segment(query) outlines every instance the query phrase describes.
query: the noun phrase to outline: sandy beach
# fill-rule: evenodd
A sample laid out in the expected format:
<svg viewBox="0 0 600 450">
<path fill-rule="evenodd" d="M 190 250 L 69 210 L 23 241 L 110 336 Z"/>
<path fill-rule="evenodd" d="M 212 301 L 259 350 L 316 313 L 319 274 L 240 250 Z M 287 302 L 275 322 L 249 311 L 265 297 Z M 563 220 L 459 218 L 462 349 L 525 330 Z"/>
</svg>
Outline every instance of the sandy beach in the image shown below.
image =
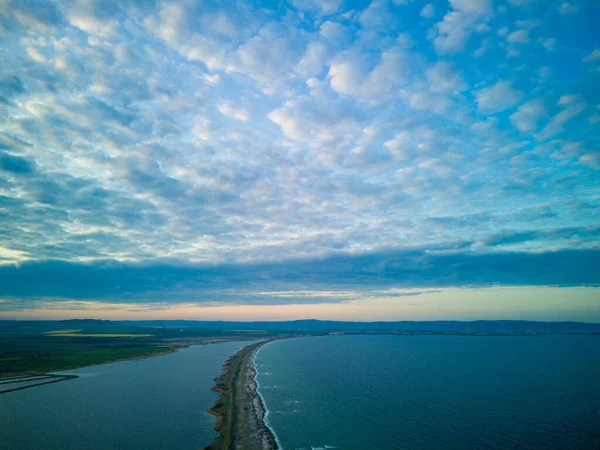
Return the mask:
<svg viewBox="0 0 600 450">
<path fill-rule="evenodd" d="M 228 450 L 232 449 L 257 450 L 274 450 L 278 448 L 275 438 L 264 422 L 265 408 L 257 391 L 256 374 L 254 359 L 257 350 L 269 341 L 264 341 L 248 345 L 230 357 L 224 365 L 225 373 L 216 379 L 217 383 L 213 389 L 220 393 L 220 397 L 208 411 L 217 417 L 217 423 L 215 428 L 219 433 L 219 437 L 204 450 Z"/>
</svg>

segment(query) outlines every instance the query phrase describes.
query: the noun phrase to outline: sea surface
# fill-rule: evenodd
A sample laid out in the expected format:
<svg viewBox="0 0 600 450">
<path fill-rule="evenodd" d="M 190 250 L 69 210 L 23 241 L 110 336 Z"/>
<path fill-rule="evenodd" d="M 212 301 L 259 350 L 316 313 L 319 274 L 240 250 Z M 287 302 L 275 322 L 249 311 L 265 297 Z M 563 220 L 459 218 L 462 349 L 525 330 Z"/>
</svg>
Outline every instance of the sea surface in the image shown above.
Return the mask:
<svg viewBox="0 0 600 450">
<path fill-rule="evenodd" d="M 268 410 L 267 422 L 284 450 L 330 448 L 350 450 L 378 449 L 600 449 L 600 336 L 324 336 L 276 341 L 263 347 L 256 356 L 259 389 Z"/>
<path fill-rule="evenodd" d="M 198 449 L 210 443 L 218 434 L 214 431 L 215 417 L 207 412 L 219 395 L 211 390 L 215 377 L 222 373 L 223 361 L 248 342 L 233 342 L 189 347 L 167 355 L 138 360 L 119 362 L 60 372 L 66 374 L 77 374 L 78 378 L 0 395 L 0 449 L 95 449 Z"/>
</svg>

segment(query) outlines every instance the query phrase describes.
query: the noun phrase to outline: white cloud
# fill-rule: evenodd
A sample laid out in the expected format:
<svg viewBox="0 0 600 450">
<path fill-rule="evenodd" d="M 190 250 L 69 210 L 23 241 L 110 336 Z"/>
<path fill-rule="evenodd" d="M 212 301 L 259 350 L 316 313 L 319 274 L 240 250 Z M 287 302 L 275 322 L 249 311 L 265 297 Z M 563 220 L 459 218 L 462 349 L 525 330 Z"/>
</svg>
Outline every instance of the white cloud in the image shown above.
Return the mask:
<svg viewBox="0 0 600 450">
<path fill-rule="evenodd" d="M 558 8 L 561 15 L 569 15 L 578 12 L 579 8 L 578 6 L 571 4 L 567 2 L 563 2 Z"/>
<path fill-rule="evenodd" d="M 483 31 L 486 28 L 481 28 L 489 18 L 492 12 L 492 5 L 491 0 L 450 0 L 453 10 L 449 12 L 444 16 L 442 21 L 436 24 L 432 30 L 431 34 L 436 50 L 441 53 L 447 53 L 458 52 L 463 50 L 468 40 L 473 32 L 479 30 Z"/>
<path fill-rule="evenodd" d="M 381 30 L 389 25 L 393 19 L 392 15 L 389 9 L 389 3 L 385 0 L 372 0 L 368 7 L 359 14 L 359 21 L 363 28 L 376 28 Z"/>
<path fill-rule="evenodd" d="M 293 0 L 292 2 L 296 8 L 303 11 L 316 12 L 321 15 L 330 15 L 338 12 L 340 7 L 342 3 L 342 0 Z"/>
<path fill-rule="evenodd" d="M 227 116 L 234 118 L 238 120 L 246 122 L 249 120 L 250 116 L 247 110 L 243 108 L 236 107 L 232 102 L 226 101 L 217 104 L 217 108 L 220 113 Z"/>
<path fill-rule="evenodd" d="M 509 43 L 516 43 L 520 44 L 529 42 L 529 35 L 528 30 L 524 29 L 520 29 L 508 34 L 507 38 L 506 38 Z"/>
<path fill-rule="evenodd" d="M 404 51 L 398 46 L 382 53 L 377 65 L 370 71 L 367 67 L 366 56 L 348 56 L 335 60 L 331 63 L 328 75 L 332 89 L 341 94 L 352 96 L 367 97 L 377 97 L 389 92 L 394 86 L 404 84 L 407 80 L 409 69 Z"/>
<path fill-rule="evenodd" d="M 389 151 L 391 151 L 395 159 L 401 162 L 405 162 L 411 160 L 414 156 L 414 151 L 409 134 L 405 132 L 401 132 L 396 134 L 394 138 L 385 142 L 384 145 Z"/>
<path fill-rule="evenodd" d="M 535 99 L 521 105 L 515 113 L 510 116 L 510 120 L 513 125 L 522 132 L 532 132 L 537 129 L 539 121 L 546 113 L 546 109 L 542 100 L 540 99 Z"/>
<path fill-rule="evenodd" d="M 27 47 L 26 50 L 30 58 L 37 62 L 42 64 L 47 62 L 47 58 L 37 49 L 33 47 Z"/>
<path fill-rule="evenodd" d="M 284 134 L 290 139 L 307 142 L 311 145 L 335 146 L 341 142 L 340 134 L 356 133 L 357 121 L 352 112 L 340 105 L 327 99 L 313 98 L 298 98 L 284 102 L 283 106 L 270 112 L 267 116 L 271 121 L 279 125 Z"/>
<path fill-rule="evenodd" d="M 563 106 L 569 105 L 574 103 L 578 100 L 576 95 L 564 95 L 562 96 L 561 96 L 558 102 L 558 105 Z"/>
<path fill-rule="evenodd" d="M 542 38 L 540 41 L 546 50 L 546 51 L 551 52 L 556 50 L 556 46 L 557 40 L 553 38 Z"/>
<path fill-rule="evenodd" d="M 523 92 L 513 89 L 512 81 L 505 81 L 500 81 L 493 85 L 473 92 L 475 96 L 478 107 L 478 111 L 482 113 L 495 113 L 515 106 L 523 97 Z"/>
<path fill-rule="evenodd" d="M 420 11 L 420 16 L 426 18 L 430 18 L 434 16 L 435 14 L 435 7 L 431 4 L 426 4 Z"/>
<path fill-rule="evenodd" d="M 590 62 L 595 61 L 600 59 L 600 48 L 596 48 L 598 49 L 593 50 L 590 54 L 584 57 L 583 60 L 585 62 Z"/>
<path fill-rule="evenodd" d="M 569 106 L 560 112 L 555 116 L 552 119 L 536 137 L 538 140 L 545 140 L 562 132 L 566 123 L 581 114 L 585 109 L 585 103 L 578 103 L 574 104 L 570 103 L 571 106 Z"/>
<path fill-rule="evenodd" d="M 349 42 L 352 38 L 353 33 L 348 27 L 337 22 L 326 21 L 321 24 L 319 31 L 319 35 L 326 40 L 331 44 L 337 46 L 343 45 Z"/>
<path fill-rule="evenodd" d="M 78 0 L 72 8 L 67 12 L 67 18 L 72 25 L 84 31 L 89 34 L 98 36 L 105 39 L 109 39 L 118 35 L 119 29 L 119 24 L 115 19 L 98 18 L 94 12 L 94 6 L 95 2 L 92 0 Z"/>
<path fill-rule="evenodd" d="M 304 55 L 297 65 L 295 71 L 305 77 L 315 74 L 321 71 L 328 55 L 328 49 L 324 44 L 318 41 L 310 42 Z"/>
<path fill-rule="evenodd" d="M 280 84 L 290 77 L 302 54 L 302 44 L 292 36 L 273 26 L 268 25 L 260 30 L 259 34 L 242 44 L 237 50 L 235 59 L 231 61 L 227 69 L 228 71 L 240 73 L 250 77 L 262 84 L 265 92 L 272 93 L 276 91 Z"/>
<path fill-rule="evenodd" d="M 202 116 L 196 117 L 195 123 L 192 128 L 193 134 L 198 138 L 204 141 L 210 141 L 213 137 L 213 131 L 212 126 L 209 120 Z"/>
<path fill-rule="evenodd" d="M 375 28 L 360 30 L 360 11 L 340 11 L 319 1 L 299 10 L 285 2 L 256 10 L 243 2 L 224 7 L 197 0 L 127 4 L 100 1 L 95 4 L 71 0 L 60 4 L 59 25 L 24 29 L 12 10 L 42 3 L 13 1 L 0 18 L 10 45 L 2 50 L 6 70 L 0 74 L 0 93 L 5 121 L 0 138 L 10 157 L 33 170 L 28 175 L 4 172 L 5 158 L 0 155 L 4 196 L 12 197 L 4 211 L 15 226 L 5 230 L 13 248 L 35 258 L 150 260 L 166 256 L 184 261 L 261 260 L 334 251 L 386 249 L 405 241 L 421 245 L 475 238 L 492 220 L 469 222 L 468 234 L 450 224 L 423 226 L 422 220 L 433 212 L 480 211 L 492 214 L 494 227 L 520 219 L 520 199 L 532 204 L 560 198 L 560 189 L 582 198 L 590 191 L 576 183 L 599 163 L 588 142 L 599 120 L 598 109 L 569 123 L 589 95 L 585 90 L 563 97 L 549 118 L 541 101 L 562 92 L 551 74 L 559 74 L 568 46 L 556 46 L 551 59 L 543 50 L 541 36 L 554 36 L 548 22 L 513 20 L 536 11 L 503 9 L 505 2 L 450 2 L 451 10 L 428 37 L 439 49 L 482 48 L 491 59 L 437 58 L 423 46 L 423 24 L 405 22 L 404 16 L 362 16 L 363 22 Z M 381 11 L 431 15 L 440 21 L 447 3 L 423 0 L 403 9 L 378 1 Z M 524 29 L 537 46 L 523 47 L 523 59 L 502 60 L 509 32 Z M 565 143 L 559 150 L 542 141 L 539 146 L 516 132 L 537 133 L 539 139 L 565 131 L 559 138 L 584 143 L 579 147 Z M 560 160 L 536 159 L 534 170 L 524 171 L 522 161 L 534 161 L 536 146 L 550 149 L 542 155 L 566 156 Z M 522 106 L 495 117 L 485 116 L 517 105 L 524 96 L 519 90 L 530 93 Z M 513 71 L 520 84 L 495 83 Z M 582 17 L 572 15 L 573 33 L 586 33 L 576 26 Z M 581 73 L 573 72 L 572 85 L 581 87 Z M 584 59 L 599 61 L 600 49 Z"/>
<path fill-rule="evenodd" d="M 440 115 L 446 114 L 449 110 L 451 105 L 449 101 L 446 97 L 425 92 L 416 92 L 408 95 L 408 102 L 411 108 L 426 111 L 430 111 Z"/>
<path fill-rule="evenodd" d="M 438 62 L 433 66 L 426 70 L 425 74 L 430 84 L 430 90 L 434 92 L 458 92 L 463 91 L 469 87 L 464 81 L 459 73 L 457 73 L 453 65 L 446 62 Z"/>
<path fill-rule="evenodd" d="M 490 13 L 492 9 L 492 0 L 449 0 L 454 9 L 465 13 L 477 16 L 481 16 L 486 15 Z"/>
</svg>

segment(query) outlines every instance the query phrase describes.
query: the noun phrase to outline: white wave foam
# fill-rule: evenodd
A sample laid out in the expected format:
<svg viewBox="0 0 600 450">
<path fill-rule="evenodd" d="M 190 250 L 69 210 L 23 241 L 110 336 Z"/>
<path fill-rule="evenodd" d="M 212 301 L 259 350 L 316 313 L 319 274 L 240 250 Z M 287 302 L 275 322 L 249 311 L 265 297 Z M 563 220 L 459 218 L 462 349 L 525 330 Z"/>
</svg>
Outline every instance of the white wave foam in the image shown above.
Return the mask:
<svg viewBox="0 0 600 450">
<path fill-rule="evenodd" d="M 256 358 L 261 350 L 269 344 L 265 344 L 264 346 L 258 349 L 255 353 L 253 357 L 253 363 L 255 371 L 255 382 L 257 387 L 256 391 L 262 403 L 264 410 L 264 414 L 263 421 L 266 427 L 269 429 L 275 440 L 278 449 L 284 450 L 277 435 L 268 420 L 268 417 L 270 412 L 262 395 L 260 391 L 261 386 L 258 380 L 258 376 L 259 374 L 256 363 Z"/>
</svg>

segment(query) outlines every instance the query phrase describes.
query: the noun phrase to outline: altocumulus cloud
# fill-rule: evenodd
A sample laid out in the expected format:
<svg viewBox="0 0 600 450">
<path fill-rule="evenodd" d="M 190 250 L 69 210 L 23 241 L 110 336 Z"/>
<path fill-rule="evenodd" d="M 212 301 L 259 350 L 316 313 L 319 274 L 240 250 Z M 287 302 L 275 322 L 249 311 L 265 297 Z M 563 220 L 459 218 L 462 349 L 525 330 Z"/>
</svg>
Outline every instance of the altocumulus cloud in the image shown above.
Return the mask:
<svg viewBox="0 0 600 450">
<path fill-rule="evenodd" d="M 312 2 L 116 1 L 46 1 L 0 0 L 0 294 L 3 308 L 44 298 L 159 301 L 262 302 L 261 290 L 295 291 L 350 286 L 358 292 L 395 287 L 417 288 L 482 285 L 598 285 L 598 204 L 600 71 L 596 30 L 587 18 L 600 16 L 600 4 L 588 1 L 527 2 L 496 0 Z M 312 301 L 308 296 L 273 295 L 270 302 Z"/>
</svg>

